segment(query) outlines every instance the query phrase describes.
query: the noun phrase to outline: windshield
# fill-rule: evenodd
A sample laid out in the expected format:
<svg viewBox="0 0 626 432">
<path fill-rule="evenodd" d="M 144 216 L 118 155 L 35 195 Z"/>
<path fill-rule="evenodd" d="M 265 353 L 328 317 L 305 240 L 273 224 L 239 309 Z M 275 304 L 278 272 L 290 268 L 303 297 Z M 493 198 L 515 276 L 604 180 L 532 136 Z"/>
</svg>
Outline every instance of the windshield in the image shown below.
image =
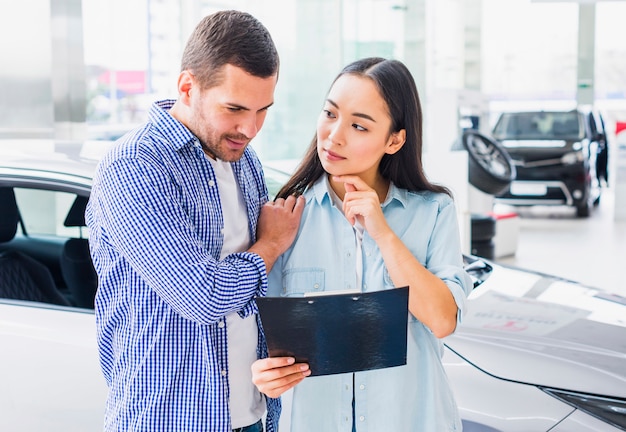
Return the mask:
<svg viewBox="0 0 626 432">
<path fill-rule="evenodd" d="M 503 113 L 499 119 L 494 129 L 494 137 L 499 140 L 509 140 L 530 139 L 543 140 L 566 139 L 580 139 L 583 133 L 581 115 L 576 111 L 570 111 L 568 112 L 529 112 Z"/>
</svg>

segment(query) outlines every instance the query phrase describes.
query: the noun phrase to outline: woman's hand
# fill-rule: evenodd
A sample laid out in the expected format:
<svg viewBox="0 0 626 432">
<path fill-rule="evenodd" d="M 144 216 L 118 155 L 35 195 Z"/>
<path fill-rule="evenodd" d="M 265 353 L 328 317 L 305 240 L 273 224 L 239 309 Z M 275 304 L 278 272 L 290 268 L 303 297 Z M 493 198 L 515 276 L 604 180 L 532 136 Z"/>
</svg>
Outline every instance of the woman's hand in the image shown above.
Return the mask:
<svg viewBox="0 0 626 432">
<path fill-rule="evenodd" d="M 295 363 L 294 357 L 274 357 L 262 359 L 255 361 L 251 367 L 252 373 L 252 380 L 260 392 L 272 398 L 276 398 L 302 381 L 303 379 L 311 374 L 308 364 L 304 363 Z"/>
<path fill-rule="evenodd" d="M 343 202 L 343 210 L 346 217 L 353 226 L 356 220 L 363 226 L 368 233 L 375 241 L 385 235 L 391 232 L 383 214 L 379 197 L 376 191 L 367 185 L 360 177 L 356 176 L 344 175 L 346 176 L 334 176 L 333 180 L 344 183 L 345 191 Z"/>
</svg>

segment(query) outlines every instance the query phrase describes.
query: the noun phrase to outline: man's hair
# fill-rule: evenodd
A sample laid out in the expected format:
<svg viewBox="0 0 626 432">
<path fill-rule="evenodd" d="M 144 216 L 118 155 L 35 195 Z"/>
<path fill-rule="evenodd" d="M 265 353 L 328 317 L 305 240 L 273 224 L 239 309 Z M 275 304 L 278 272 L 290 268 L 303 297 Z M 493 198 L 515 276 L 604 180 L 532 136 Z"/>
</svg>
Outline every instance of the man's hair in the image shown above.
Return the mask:
<svg viewBox="0 0 626 432">
<path fill-rule="evenodd" d="M 234 10 L 225 10 L 208 15 L 201 20 L 192 33 L 184 50 L 181 63 L 181 71 L 189 70 L 196 78 L 202 88 L 208 88 L 219 84 L 221 80 L 221 71 L 224 65 L 229 64 L 240 68 L 252 75 L 261 78 L 266 78 L 278 73 L 279 65 L 279 58 L 277 50 L 269 32 L 266 27 L 250 14 Z"/>
</svg>

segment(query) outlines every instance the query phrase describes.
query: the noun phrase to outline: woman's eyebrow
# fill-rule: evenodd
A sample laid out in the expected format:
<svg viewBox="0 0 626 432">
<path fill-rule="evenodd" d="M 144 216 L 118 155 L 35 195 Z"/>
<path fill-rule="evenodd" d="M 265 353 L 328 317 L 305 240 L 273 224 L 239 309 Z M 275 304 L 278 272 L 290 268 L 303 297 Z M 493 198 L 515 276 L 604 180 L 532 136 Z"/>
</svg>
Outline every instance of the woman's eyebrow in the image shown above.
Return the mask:
<svg viewBox="0 0 626 432">
<path fill-rule="evenodd" d="M 352 112 L 351 115 L 369 120 L 373 122 L 377 122 L 374 118 L 367 114 L 358 112 Z M 337 103 L 336 103 L 331 99 L 326 99 L 328 103 L 329 103 L 335 107 L 335 108 L 339 109 L 339 107 Z"/>
</svg>

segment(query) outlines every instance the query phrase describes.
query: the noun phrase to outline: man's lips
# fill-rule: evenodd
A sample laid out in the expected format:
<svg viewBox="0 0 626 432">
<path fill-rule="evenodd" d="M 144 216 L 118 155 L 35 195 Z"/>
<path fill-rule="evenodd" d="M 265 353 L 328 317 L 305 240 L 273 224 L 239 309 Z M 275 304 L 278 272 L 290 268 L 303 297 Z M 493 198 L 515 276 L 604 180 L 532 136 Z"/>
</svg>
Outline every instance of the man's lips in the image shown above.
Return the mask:
<svg viewBox="0 0 626 432">
<path fill-rule="evenodd" d="M 234 140 L 231 138 L 225 138 L 225 139 L 230 147 L 233 148 L 239 149 L 244 147 L 248 144 L 249 140 Z"/>
</svg>

